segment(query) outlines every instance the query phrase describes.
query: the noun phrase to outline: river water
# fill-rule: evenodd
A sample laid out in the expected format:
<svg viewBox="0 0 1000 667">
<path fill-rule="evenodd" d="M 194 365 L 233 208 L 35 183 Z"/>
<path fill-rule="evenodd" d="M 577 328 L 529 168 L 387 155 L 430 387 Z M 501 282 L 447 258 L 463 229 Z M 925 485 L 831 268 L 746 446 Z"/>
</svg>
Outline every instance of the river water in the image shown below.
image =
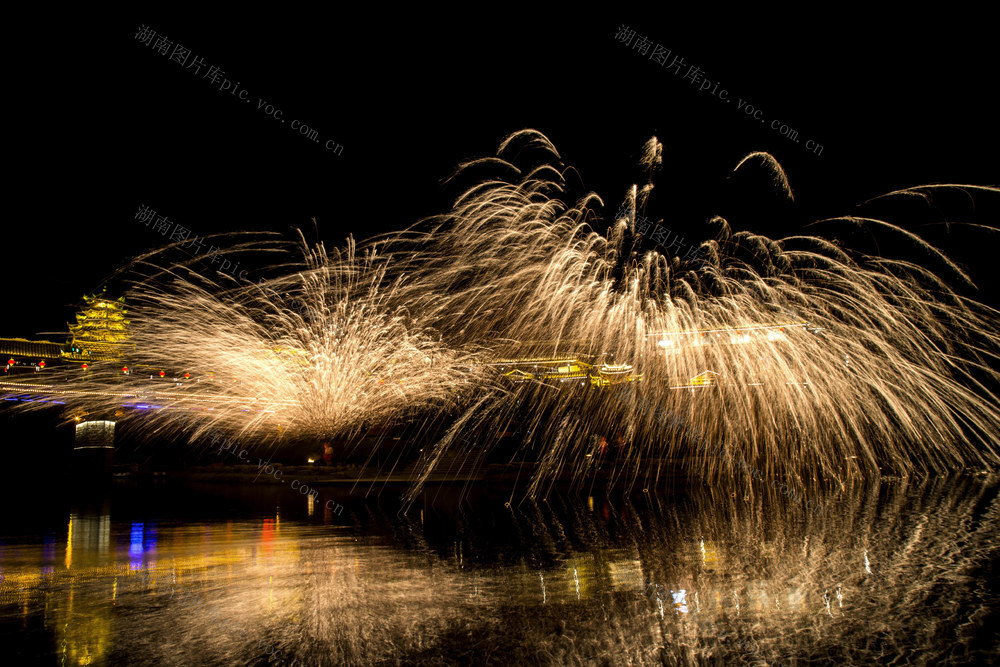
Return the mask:
<svg viewBox="0 0 1000 667">
<path fill-rule="evenodd" d="M 346 664 L 726 664 L 989 664 L 998 661 L 1000 513 L 997 477 L 969 475 L 919 481 L 895 480 L 797 495 L 739 494 L 694 482 L 671 494 L 568 492 L 509 505 L 510 490 L 429 488 L 413 506 L 402 506 L 398 489 L 374 489 L 367 498 L 339 496 L 340 514 L 324 507 L 332 488 L 313 499 L 274 486 L 165 482 L 83 489 L 40 485 L 6 491 L 0 533 L 0 634 L 4 664 L 127 665 Z"/>
</svg>

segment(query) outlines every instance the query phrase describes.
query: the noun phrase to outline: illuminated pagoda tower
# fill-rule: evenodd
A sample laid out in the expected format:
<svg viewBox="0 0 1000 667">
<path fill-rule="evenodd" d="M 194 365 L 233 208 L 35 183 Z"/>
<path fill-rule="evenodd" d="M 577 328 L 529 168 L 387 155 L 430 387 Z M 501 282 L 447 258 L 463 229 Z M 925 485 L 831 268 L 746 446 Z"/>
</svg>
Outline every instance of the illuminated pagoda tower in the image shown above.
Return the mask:
<svg viewBox="0 0 1000 667">
<path fill-rule="evenodd" d="M 71 338 L 66 358 L 73 361 L 117 360 L 123 356 L 129 336 L 129 321 L 126 317 L 125 298 L 111 299 L 106 297 L 106 287 L 101 290 L 100 295 L 84 295 L 84 306 L 76 314 L 76 324 L 68 326 Z"/>
</svg>

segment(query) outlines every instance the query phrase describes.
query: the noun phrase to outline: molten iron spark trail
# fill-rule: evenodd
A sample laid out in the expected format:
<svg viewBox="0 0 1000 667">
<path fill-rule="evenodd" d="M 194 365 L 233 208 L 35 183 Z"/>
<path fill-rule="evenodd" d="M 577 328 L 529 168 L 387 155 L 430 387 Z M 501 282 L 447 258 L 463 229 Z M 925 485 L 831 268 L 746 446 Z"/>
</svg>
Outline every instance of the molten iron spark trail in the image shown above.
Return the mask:
<svg viewBox="0 0 1000 667">
<path fill-rule="evenodd" d="M 697 262 L 642 248 L 636 220 L 649 203 L 663 147 L 653 138 L 642 156 L 650 181 L 631 189 L 621 218 L 602 221 L 603 201 L 591 192 L 570 200 L 565 168 L 548 138 L 527 129 L 504 140 L 496 157 L 463 164 L 456 177 L 492 170 L 459 197 L 450 211 L 398 233 L 332 252 L 300 240 L 276 277 L 250 285 L 219 284 L 177 266 L 138 283 L 129 295 L 137 360 L 151 368 L 185 369 L 196 379 L 165 389 L 163 380 L 123 376 L 111 362 L 53 380 L 54 387 L 74 393 L 90 413 L 112 410 L 128 400 L 154 401 L 161 409 L 143 416 L 149 434 L 184 434 L 193 440 L 218 427 L 277 444 L 287 437 L 354 437 L 366 426 L 420 422 L 422 438 L 431 438 L 414 493 L 444 455 L 481 460 L 505 431 L 520 429 L 520 455 L 538 462 L 530 494 L 559 475 L 583 480 L 597 467 L 596 433 L 620 443 L 615 470 L 627 479 L 654 474 L 669 460 L 710 479 L 750 477 L 750 470 L 797 484 L 862 475 L 921 473 L 968 466 L 997 467 L 1000 437 L 998 312 L 959 294 L 970 282 L 958 267 L 912 232 L 873 218 L 849 217 L 815 223 L 816 234 L 775 239 L 741 230 L 717 216 Z M 834 240 L 835 232 L 860 229 L 896 238 L 934 258 L 940 273 L 908 260 L 865 254 Z M 772 157 L 756 153 L 745 160 L 772 170 L 777 190 L 791 197 L 788 179 Z M 1000 196 L 997 188 L 977 188 L 976 196 Z M 926 196 L 931 187 L 893 194 Z"/>
</svg>

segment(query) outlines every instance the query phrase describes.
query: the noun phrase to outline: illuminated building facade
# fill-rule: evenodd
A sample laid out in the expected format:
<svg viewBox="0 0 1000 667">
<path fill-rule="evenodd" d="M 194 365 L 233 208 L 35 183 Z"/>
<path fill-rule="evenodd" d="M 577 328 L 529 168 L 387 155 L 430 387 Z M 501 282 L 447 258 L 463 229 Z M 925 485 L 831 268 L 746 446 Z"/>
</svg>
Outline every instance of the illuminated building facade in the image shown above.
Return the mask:
<svg viewBox="0 0 1000 667">
<path fill-rule="evenodd" d="M 84 295 L 84 306 L 76 314 L 76 324 L 69 326 L 70 337 L 69 350 L 64 354 L 70 361 L 113 360 L 122 358 L 129 335 L 129 321 L 126 317 L 125 298 L 111 299 L 105 296 L 106 288 L 103 288 L 100 295 Z"/>
</svg>

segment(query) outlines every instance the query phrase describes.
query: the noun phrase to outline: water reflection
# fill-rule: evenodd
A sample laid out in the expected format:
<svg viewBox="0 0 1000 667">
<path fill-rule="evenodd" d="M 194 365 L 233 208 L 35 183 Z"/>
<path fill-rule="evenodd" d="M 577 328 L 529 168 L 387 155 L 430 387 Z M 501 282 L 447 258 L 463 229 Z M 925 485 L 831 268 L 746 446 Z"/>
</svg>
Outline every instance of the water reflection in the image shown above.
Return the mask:
<svg viewBox="0 0 1000 667">
<path fill-rule="evenodd" d="M 5 538 L 0 548 L 0 637 L 24 658 L 51 655 L 62 664 L 265 664 L 269 657 L 283 663 L 359 664 L 433 661 L 559 664 L 738 664 L 873 663 L 901 659 L 938 664 L 984 663 L 996 656 L 997 642 L 986 623 L 998 615 L 995 575 L 1000 508 L 995 479 L 961 477 L 916 484 L 897 482 L 824 493 L 817 513 L 776 495 L 745 499 L 711 490 L 671 499 L 644 494 L 631 498 L 558 498 L 512 508 L 487 493 L 463 509 L 428 499 L 401 518 L 393 503 L 357 502 L 348 507 L 350 525 L 324 525 L 319 513 L 305 503 L 291 519 L 276 506 L 269 516 L 184 521 L 154 515 L 117 521 L 108 504 L 70 511 L 63 536 Z"/>
</svg>

